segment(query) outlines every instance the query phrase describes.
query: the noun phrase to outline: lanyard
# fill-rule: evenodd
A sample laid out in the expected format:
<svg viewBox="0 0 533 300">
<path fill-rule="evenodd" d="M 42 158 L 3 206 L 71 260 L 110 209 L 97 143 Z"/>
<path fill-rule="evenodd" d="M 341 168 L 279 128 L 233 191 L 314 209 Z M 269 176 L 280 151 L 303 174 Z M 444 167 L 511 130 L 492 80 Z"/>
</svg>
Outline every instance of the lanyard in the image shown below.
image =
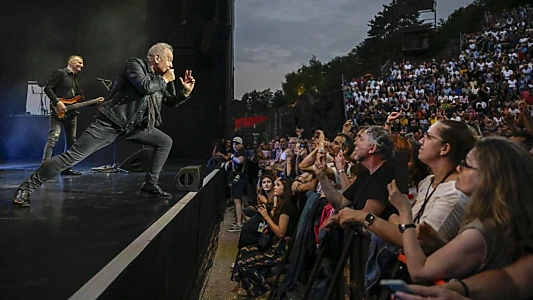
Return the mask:
<svg viewBox="0 0 533 300">
<path fill-rule="evenodd" d="M 440 184 L 444 182 L 449 176 L 455 172 L 455 169 L 452 169 L 451 171 L 447 173 L 445 177 L 442 179 L 428 196 L 429 190 L 433 183 L 434 177 L 432 179 L 430 184 L 427 189 L 425 198 L 423 203 L 422 206 L 417 214 L 414 219 L 414 224 L 419 224 L 421 218 L 423 214 L 427 204 Z"/>
</svg>

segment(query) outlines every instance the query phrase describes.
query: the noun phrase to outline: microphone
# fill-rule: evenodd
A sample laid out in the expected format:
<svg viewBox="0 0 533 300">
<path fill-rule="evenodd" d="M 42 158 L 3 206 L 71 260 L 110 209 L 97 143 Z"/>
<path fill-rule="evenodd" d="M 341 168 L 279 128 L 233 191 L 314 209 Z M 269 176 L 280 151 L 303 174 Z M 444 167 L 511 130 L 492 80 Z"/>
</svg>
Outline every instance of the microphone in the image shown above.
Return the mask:
<svg viewBox="0 0 533 300">
<path fill-rule="evenodd" d="M 174 81 L 167 83 L 167 88 L 171 95 L 174 96 L 176 95 L 176 90 L 175 88 Z"/>
</svg>

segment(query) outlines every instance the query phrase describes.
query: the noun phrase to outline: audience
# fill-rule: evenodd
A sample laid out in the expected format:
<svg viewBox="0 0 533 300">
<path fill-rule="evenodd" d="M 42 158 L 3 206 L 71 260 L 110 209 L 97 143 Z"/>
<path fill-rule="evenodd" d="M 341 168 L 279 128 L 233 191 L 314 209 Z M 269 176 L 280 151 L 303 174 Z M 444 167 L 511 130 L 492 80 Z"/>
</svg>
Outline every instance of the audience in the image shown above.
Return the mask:
<svg viewBox="0 0 533 300">
<path fill-rule="evenodd" d="M 348 117 L 339 134 L 327 138 L 322 130 L 314 130 L 310 138 L 305 137 L 303 128 L 297 128 L 293 136 L 277 137 L 262 143 L 248 156 L 244 150 L 242 137 L 234 137 L 232 150 L 227 141 L 213 150 L 213 155 L 226 158 L 237 221 L 230 229 L 233 233 L 242 231 L 231 279 L 239 283 L 235 292 L 250 297 L 258 297 L 270 290 L 269 268 L 280 263 L 287 250 L 287 237 L 298 237 L 299 249 L 312 259 L 303 268 L 310 271 L 317 254 L 316 247 L 324 245 L 324 232 L 340 232 L 348 225 L 362 225 L 370 242 L 364 278 L 369 296 L 382 290 L 377 282 L 397 276 L 391 268 L 401 254 L 405 254 L 408 281 L 429 284 L 441 279 L 448 281 L 443 287 L 410 286 L 419 295 L 395 294 L 396 299 L 527 299 L 533 296 L 531 285 L 533 210 L 531 183 L 533 179 L 533 115 L 533 61 L 530 48 L 533 44 L 533 9 L 528 5 L 500 14 L 490 14 L 482 32 L 463 35 L 466 47 L 458 56 L 445 60 L 392 62 L 389 72 L 383 78 L 365 77 L 343 83 L 345 106 Z M 404 196 L 395 185 L 394 151 L 411 153 L 408 168 L 409 191 Z M 294 236 L 299 217 L 308 218 L 314 229 Z M 248 183 L 254 186 L 257 180 L 257 202 L 243 200 L 243 193 Z M 307 284 L 307 277 L 290 272 L 302 286 Z M 269 231 L 273 237 L 265 249 L 261 240 Z M 247 161 L 258 165 L 259 172 L 247 170 Z M 300 248 L 311 239 L 312 249 Z M 322 265 L 323 277 L 331 275 Z M 320 295 L 320 287 L 314 287 L 314 293 Z M 247 220 L 243 225 L 243 211 Z"/>
</svg>

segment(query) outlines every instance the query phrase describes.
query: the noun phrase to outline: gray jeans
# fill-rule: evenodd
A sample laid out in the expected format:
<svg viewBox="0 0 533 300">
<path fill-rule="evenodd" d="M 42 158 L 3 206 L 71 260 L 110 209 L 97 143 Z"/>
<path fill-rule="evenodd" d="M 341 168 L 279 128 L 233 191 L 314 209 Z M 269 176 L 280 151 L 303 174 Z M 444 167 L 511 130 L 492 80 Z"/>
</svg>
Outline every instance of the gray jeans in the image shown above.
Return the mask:
<svg viewBox="0 0 533 300">
<path fill-rule="evenodd" d="M 18 188 L 27 191 L 31 193 L 47 181 L 56 176 L 62 171 L 78 163 L 91 154 L 117 140 L 126 140 L 153 147 L 152 165 L 149 172 L 146 173 L 145 179 L 146 183 L 157 184 L 160 172 L 167 159 L 169 153 L 172 146 L 172 139 L 157 128 L 150 129 L 144 128 L 138 128 L 126 133 L 117 128 L 109 121 L 103 117 L 98 117 L 85 131 L 79 138 L 73 146 L 63 153 L 47 160 L 25 181 Z"/>
<path fill-rule="evenodd" d="M 62 126 L 65 132 L 66 142 L 66 150 L 72 147 L 72 146 L 76 141 L 77 116 L 70 116 L 63 120 L 59 119 L 52 114 L 50 117 L 50 128 L 49 133 L 46 144 L 44 148 L 42 160 L 43 164 L 47 160 L 51 158 L 54 148 L 59 138 L 61 131 Z"/>
</svg>

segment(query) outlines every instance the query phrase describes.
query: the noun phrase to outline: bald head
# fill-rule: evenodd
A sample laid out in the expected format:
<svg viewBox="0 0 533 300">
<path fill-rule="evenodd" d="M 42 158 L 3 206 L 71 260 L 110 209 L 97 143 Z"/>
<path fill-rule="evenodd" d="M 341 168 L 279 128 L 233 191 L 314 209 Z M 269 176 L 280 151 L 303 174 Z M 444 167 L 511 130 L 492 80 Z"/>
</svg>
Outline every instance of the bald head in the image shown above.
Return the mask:
<svg viewBox="0 0 533 300">
<path fill-rule="evenodd" d="M 69 70 L 75 74 L 80 73 L 84 66 L 83 59 L 81 56 L 77 55 L 71 55 L 68 60 L 67 67 Z"/>
<path fill-rule="evenodd" d="M 173 47 L 166 43 L 157 43 L 151 47 L 148 51 L 147 55 L 147 59 L 151 67 L 155 73 L 161 75 L 173 68 Z"/>
</svg>

